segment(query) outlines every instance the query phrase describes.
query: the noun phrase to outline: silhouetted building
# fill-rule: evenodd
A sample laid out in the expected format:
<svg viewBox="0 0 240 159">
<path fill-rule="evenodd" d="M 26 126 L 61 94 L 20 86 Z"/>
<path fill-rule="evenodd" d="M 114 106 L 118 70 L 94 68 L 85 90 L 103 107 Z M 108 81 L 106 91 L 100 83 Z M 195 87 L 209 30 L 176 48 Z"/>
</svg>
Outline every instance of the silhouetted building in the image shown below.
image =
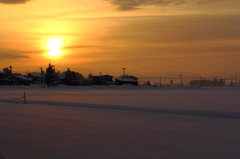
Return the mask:
<svg viewBox="0 0 240 159">
<path fill-rule="evenodd" d="M 93 84 L 100 85 L 100 84 L 105 85 L 115 84 L 115 82 L 113 80 L 113 76 L 109 75 L 98 75 L 94 76 L 91 76 L 92 82 Z"/>
<path fill-rule="evenodd" d="M 27 76 L 24 76 L 20 74 L 14 74 L 11 76 L 7 78 L 11 81 L 11 83 L 14 85 L 30 85 L 31 81 L 31 79 L 26 77 Z"/>
<path fill-rule="evenodd" d="M 0 78 L 4 78 L 8 77 L 12 75 L 12 66 L 10 66 L 2 69 L 4 70 L 1 72 L 0 73 Z"/>
<path fill-rule="evenodd" d="M 127 84 L 138 85 L 138 78 L 134 76 L 131 76 L 125 75 L 117 78 L 115 78 L 115 82 L 116 81 L 118 85 Z"/>
</svg>

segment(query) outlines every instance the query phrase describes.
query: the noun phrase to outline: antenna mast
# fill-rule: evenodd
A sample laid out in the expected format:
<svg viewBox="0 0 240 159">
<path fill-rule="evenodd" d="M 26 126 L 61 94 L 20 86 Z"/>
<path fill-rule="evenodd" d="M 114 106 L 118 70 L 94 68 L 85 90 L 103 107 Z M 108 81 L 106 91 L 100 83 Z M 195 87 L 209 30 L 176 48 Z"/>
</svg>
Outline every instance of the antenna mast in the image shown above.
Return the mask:
<svg viewBox="0 0 240 159">
<path fill-rule="evenodd" d="M 123 72 L 123 77 L 127 76 L 126 75 L 125 72 L 126 74 L 125 70 L 126 72 L 126 68 L 122 68 Z"/>
</svg>

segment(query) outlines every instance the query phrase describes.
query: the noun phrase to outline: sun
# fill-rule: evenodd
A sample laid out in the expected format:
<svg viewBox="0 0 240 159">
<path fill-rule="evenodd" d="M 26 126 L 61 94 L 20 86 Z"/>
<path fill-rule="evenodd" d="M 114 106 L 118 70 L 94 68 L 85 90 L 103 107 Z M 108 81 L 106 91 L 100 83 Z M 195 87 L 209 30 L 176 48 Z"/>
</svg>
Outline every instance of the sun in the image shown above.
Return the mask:
<svg viewBox="0 0 240 159">
<path fill-rule="evenodd" d="M 47 48 L 49 51 L 48 50 L 48 55 L 54 57 L 58 56 L 62 54 L 62 51 L 60 49 L 62 46 L 62 38 L 50 38 L 49 40 L 48 38 L 47 44 Z"/>
</svg>

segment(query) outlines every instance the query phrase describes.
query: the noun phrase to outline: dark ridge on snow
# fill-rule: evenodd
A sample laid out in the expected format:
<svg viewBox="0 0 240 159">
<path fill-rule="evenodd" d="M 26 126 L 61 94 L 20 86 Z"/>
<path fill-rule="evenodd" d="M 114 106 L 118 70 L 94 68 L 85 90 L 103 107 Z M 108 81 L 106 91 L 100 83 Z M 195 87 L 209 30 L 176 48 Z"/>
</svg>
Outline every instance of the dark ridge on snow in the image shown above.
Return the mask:
<svg viewBox="0 0 240 159">
<path fill-rule="evenodd" d="M 64 102 L 44 101 L 31 100 L 27 100 L 27 104 L 36 104 L 50 106 L 56 106 L 75 107 L 84 108 L 103 109 L 115 110 L 126 111 L 131 111 L 138 112 L 153 113 L 166 114 L 179 115 L 192 116 L 196 116 L 213 118 L 217 118 L 236 119 L 240 119 L 240 112 L 217 111 L 203 110 L 197 110 L 177 109 L 173 109 L 153 108 L 147 108 L 131 106 L 110 105 L 81 103 Z M 0 99 L 0 102 L 9 103 L 14 103 L 19 104 L 20 102 L 15 100 L 7 99 Z"/>
</svg>

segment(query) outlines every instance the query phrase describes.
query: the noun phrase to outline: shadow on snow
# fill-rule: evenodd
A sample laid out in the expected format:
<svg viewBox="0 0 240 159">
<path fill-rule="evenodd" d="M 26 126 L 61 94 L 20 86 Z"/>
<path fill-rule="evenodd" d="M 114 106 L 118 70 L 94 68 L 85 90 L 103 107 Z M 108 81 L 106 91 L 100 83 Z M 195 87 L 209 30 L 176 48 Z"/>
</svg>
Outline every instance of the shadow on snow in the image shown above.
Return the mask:
<svg viewBox="0 0 240 159">
<path fill-rule="evenodd" d="M 204 117 L 217 118 L 238 119 L 240 119 L 240 112 L 217 111 L 205 110 L 194 110 L 180 109 L 176 109 L 156 108 L 152 108 L 140 107 L 130 106 L 110 105 L 95 104 L 81 103 L 62 102 L 48 101 L 47 101 L 28 100 L 26 104 L 34 104 L 50 106 L 62 106 L 67 107 L 65 106 L 71 107 L 88 108 L 101 109 L 116 110 L 127 111 L 140 112 L 151 113 L 168 114 L 177 115 L 196 116 Z M 19 101 L 8 99 L 0 99 L 0 102 L 7 103 L 12 103 L 19 104 Z"/>
</svg>

